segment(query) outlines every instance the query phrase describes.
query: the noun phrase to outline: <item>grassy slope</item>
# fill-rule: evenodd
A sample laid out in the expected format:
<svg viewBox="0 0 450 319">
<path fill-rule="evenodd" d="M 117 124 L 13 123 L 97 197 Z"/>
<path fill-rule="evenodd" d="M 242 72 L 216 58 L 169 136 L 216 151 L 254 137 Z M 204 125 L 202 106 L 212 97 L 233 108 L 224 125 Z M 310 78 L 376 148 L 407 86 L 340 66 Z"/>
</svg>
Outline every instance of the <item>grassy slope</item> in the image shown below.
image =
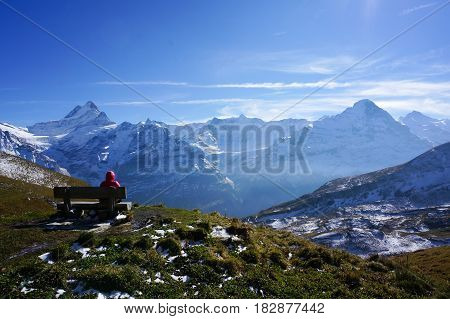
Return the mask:
<svg viewBox="0 0 450 319">
<path fill-rule="evenodd" d="M 442 247 L 437 247 L 429 249 L 417 251 L 415 252 L 391 257 L 392 260 L 401 265 L 409 268 L 427 277 L 435 286 L 439 287 L 446 292 L 447 298 L 450 294 L 450 246 L 444 246 Z"/>
<path fill-rule="evenodd" d="M 54 232 L 48 233 L 39 228 L 17 228 L 19 224 L 25 222 L 36 222 L 47 218 L 54 213 L 54 208 L 52 204 L 53 198 L 53 192 L 51 188 L 32 184 L 0 176 L 0 265 L 7 260 L 14 254 L 20 253 L 22 249 L 33 247 L 37 247 L 51 243 L 67 236 L 72 237 L 75 235 L 68 232 Z M 80 186 L 87 184 L 79 180 L 50 171 L 57 180 L 73 186 Z M 29 163 L 31 169 L 45 169 L 30 162 Z"/>
<path fill-rule="evenodd" d="M 81 233 L 78 241 L 83 247 L 90 248 L 89 256 L 85 258 L 70 248 L 75 239 L 67 238 L 64 243 L 32 253 L 8 263 L 0 276 L 0 297 L 54 298 L 57 288 L 66 290 L 61 298 L 93 297 L 96 290 L 104 292 L 121 291 L 137 298 L 293 298 L 395 298 L 445 296 L 446 287 L 437 284 L 430 278 L 392 260 L 376 258 L 364 260 L 344 252 L 319 246 L 287 232 L 244 224 L 238 220 L 227 219 L 218 214 L 204 214 L 200 212 L 151 206 L 133 209 L 134 222 L 111 228 L 101 234 Z M 235 241 L 212 237 L 212 228 L 220 225 L 235 235 Z M 54 264 L 41 261 L 36 255 L 49 251 Z M 24 287 L 36 289 L 26 294 L 20 292 Z M 188 276 L 187 283 L 172 276 Z M 161 251 L 178 257 L 171 261 Z M 82 286 L 85 294 L 79 293 Z"/>
</svg>

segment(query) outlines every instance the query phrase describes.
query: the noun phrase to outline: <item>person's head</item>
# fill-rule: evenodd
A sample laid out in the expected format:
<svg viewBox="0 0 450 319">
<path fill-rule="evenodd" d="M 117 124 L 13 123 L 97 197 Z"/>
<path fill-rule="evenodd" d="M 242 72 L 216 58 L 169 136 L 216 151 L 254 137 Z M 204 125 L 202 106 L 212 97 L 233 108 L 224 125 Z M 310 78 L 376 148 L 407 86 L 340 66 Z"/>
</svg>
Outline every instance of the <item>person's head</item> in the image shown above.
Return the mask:
<svg viewBox="0 0 450 319">
<path fill-rule="evenodd" d="M 115 173 L 112 171 L 108 171 L 106 174 L 105 180 L 108 181 L 114 181 L 115 179 Z"/>
</svg>

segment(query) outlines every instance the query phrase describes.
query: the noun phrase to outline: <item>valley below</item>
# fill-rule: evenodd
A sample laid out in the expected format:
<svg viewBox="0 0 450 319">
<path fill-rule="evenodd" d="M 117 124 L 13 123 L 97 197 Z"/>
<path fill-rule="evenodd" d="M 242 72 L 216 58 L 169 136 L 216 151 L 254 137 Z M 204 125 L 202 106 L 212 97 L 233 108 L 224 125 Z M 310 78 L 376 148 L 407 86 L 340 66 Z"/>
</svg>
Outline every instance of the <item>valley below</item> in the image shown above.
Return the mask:
<svg viewBox="0 0 450 319">
<path fill-rule="evenodd" d="M 332 215 L 320 216 L 307 216 L 289 217 L 264 221 L 266 224 L 276 229 L 283 229 L 308 238 L 313 241 L 330 247 L 342 249 L 365 258 L 375 254 L 386 255 L 391 255 L 450 244 L 450 206 L 444 206 L 397 212 L 392 212 L 384 205 L 362 205 L 358 207 L 346 208 Z"/>
</svg>

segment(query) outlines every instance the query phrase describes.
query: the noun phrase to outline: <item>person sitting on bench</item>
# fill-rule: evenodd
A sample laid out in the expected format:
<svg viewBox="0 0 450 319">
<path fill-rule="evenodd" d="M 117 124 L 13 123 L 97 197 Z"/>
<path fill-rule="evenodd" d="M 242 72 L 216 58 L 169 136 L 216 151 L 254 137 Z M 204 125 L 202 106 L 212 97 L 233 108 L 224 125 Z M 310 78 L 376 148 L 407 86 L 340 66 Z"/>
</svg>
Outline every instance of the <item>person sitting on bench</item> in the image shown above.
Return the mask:
<svg viewBox="0 0 450 319">
<path fill-rule="evenodd" d="M 100 187 L 113 187 L 115 188 L 120 187 L 120 183 L 119 182 L 115 180 L 115 173 L 112 171 L 108 171 L 106 174 L 105 180 L 101 182 Z"/>
</svg>

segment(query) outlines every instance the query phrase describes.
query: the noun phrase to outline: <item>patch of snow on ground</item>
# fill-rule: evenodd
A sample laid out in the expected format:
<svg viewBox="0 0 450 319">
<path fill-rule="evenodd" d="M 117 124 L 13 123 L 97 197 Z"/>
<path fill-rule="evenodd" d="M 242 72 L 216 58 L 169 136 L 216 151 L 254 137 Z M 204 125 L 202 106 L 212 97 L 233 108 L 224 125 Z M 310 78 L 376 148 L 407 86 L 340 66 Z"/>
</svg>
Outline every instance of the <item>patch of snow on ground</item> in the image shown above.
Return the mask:
<svg viewBox="0 0 450 319">
<path fill-rule="evenodd" d="M 272 228 L 277 229 L 281 229 L 287 227 L 291 223 L 283 219 L 276 219 L 271 223 L 269 224 Z"/>
<path fill-rule="evenodd" d="M 86 248 L 82 247 L 79 243 L 74 243 L 71 247 L 71 249 L 75 252 L 81 253 L 83 258 L 89 257 L 90 248 Z"/>
<path fill-rule="evenodd" d="M 66 292 L 64 289 L 57 289 L 56 292 L 55 298 L 58 298 Z"/>
<path fill-rule="evenodd" d="M 211 236 L 215 238 L 227 239 L 233 236 L 227 232 L 223 227 L 220 226 L 216 226 L 212 229 Z"/>
<path fill-rule="evenodd" d="M 154 282 L 157 283 L 164 283 L 164 280 L 161 279 L 161 273 L 159 272 L 158 271 L 155 275 L 156 278 L 155 278 Z"/>
<path fill-rule="evenodd" d="M 75 289 L 73 291 L 75 294 L 83 296 L 84 295 L 88 295 L 92 294 L 97 295 L 97 299 L 134 299 L 134 298 L 130 296 L 130 294 L 123 292 L 118 291 L 104 292 L 99 291 L 95 289 L 85 289 L 85 285 L 83 283 L 79 283 Z"/>
<path fill-rule="evenodd" d="M 37 289 L 32 288 L 28 288 L 24 286 L 23 288 L 22 286 L 21 293 L 26 294 L 27 294 Z"/>
<path fill-rule="evenodd" d="M 68 226 L 73 224 L 73 222 L 67 221 L 65 222 L 53 222 L 46 225 L 48 226 Z"/>
<path fill-rule="evenodd" d="M 237 251 L 240 253 L 246 250 L 247 250 L 248 247 L 247 247 L 240 245 L 237 247 Z"/>
<path fill-rule="evenodd" d="M 38 258 L 45 262 L 50 263 L 48 264 L 53 264 L 54 262 L 51 258 L 51 254 L 52 253 L 48 252 L 43 254 L 39 256 L 38 257 Z"/>
<path fill-rule="evenodd" d="M 27 294 L 37 289 L 33 288 L 28 288 L 27 285 L 30 285 L 34 283 L 34 281 L 33 280 L 29 280 L 27 281 L 23 281 L 20 286 L 21 288 L 21 293 L 26 294 Z"/>
<path fill-rule="evenodd" d="M 185 283 L 186 282 L 190 279 L 189 278 L 187 275 L 183 276 L 181 276 L 171 275 L 171 278 L 177 281 L 181 281 Z"/>
</svg>

